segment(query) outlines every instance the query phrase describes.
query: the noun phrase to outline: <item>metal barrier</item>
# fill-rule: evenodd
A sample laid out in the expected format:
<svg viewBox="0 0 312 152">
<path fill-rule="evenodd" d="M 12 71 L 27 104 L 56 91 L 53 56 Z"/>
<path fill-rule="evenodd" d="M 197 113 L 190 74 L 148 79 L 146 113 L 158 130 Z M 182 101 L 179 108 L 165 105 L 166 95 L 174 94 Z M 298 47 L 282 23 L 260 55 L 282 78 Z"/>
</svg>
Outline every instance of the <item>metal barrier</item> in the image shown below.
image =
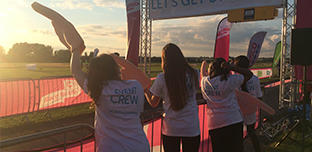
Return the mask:
<svg viewBox="0 0 312 152">
<path fill-rule="evenodd" d="M 94 131 L 93 127 L 88 124 L 76 124 L 74 125 L 68 126 L 40 132 L 28 135 L 23 136 L 0 141 L 0 145 L 1 151 L 31 151 L 49 151 L 53 150 L 54 151 L 65 150 L 69 148 L 73 148 L 73 145 L 75 145 L 75 148 L 79 147 L 79 149 L 83 150 L 83 145 L 87 144 L 85 143 L 90 143 L 90 139 L 91 139 L 93 147 L 90 147 L 90 145 L 88 145 L 88 149 L 92 149 L 93 150 L 95 149 L 94 138 Z M 16 147 L 16 145 L 25 143 L 37 140 L 41 140 L 51 138 L 51 136 L 61 135 L 63 138 L 62 144 L 59 144 L 55 146 L 48 146 L 44 148 L 40 147 L 36 147 L 30 150 L 21 149 L 12 149 L 12 145 Z M 80 133 L 81 128 L 82 129 L 87 129 L 89 133 L 87 134 L 90 134 L 86 137 L 82 138 L 79 140 L 68 142 L 68 136 L 69 132 L 74 132 L 72 131 L 79 130 Z M 18 148 L 23 148 L 21 147 L 17 147 Z"/>
</svg>

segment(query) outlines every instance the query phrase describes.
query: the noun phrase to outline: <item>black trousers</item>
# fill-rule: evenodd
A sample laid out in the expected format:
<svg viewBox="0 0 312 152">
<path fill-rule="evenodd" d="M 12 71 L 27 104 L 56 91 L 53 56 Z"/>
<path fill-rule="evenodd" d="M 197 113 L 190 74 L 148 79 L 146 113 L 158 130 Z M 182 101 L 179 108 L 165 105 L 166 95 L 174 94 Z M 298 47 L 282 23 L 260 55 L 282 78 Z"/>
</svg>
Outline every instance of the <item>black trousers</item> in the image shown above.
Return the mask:
<svg viewBox="0 0 312 152">
<path fill-rule="evenodd" d="M 182 140 L 182 148 L 183 152 L 198 152 L 200 144 L 200 135 L 192 137 L 184 137 L 170 136 L 162 135 L 163 137 L 163 141 L 164 151 L 167 152 L 180 152 L 180 144 Z"/>
<path fill-rule="evenodd" d="M 212 144 L 213 152 L 243 152 L 243 122 L 239 122 L 241 123 L 238 123 L 227 126 L 224 127 L 211 130 L 209 130 L 209 136 L 210 134 Z"/>
<path fill-rule="evenodd" d="M 248 135 L 251 139 L 255 152 L 261 152 L 261 149 L 258 138 L 257 137 L 256 132 L 254 128 L 255 126 L 255 122 L 254 124 L 248 125 L 247 126 L 247 131 Z"/>
</svg>

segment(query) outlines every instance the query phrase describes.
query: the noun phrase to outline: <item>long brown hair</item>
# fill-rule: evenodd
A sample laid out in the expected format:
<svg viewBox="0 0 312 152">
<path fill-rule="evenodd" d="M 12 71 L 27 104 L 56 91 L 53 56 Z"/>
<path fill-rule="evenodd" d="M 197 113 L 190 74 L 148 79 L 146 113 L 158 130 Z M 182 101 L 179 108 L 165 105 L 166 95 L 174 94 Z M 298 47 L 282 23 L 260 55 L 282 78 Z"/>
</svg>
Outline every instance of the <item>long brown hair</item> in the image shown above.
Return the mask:
<svg viewBox="0 0 312 152">
<path fill-rule="evenodd" d="M 99 56 L 92 59 L 89 66 L 89 69 L 87 77 L 88 81 L 87 87 L 88 89 L 89 95 L 94 101 L 97 106 L 99 104 L 98 100 L 101 94 L 103 87 L 103 86 L 107 85 L 109 80 L 121 80 L 120 75 L 120 68 L 118 65 L 111 56 L 106 54 L 103 54 Z"/>
<path fill-rule="evenodd" d="M 165 80 L 168 91 L 169 98 L 170 100 L 170 104 L 171 108 L 175 111 L 178 111 L 184 108 L 184 107 L 187 103 L 187 99 L 189 95 L 187 88 L 187 74 L 189 75 L 192 81 L 189 82 L 191 82 L 191 86 L 194 87 L 192 82 L 194 82 L 197 89 L 198 85 L 198 79 L 196 71 L 187 63 L 180 49 L 177 45 L 170 43 L 166 45 L 165 45 L 162 51 L 162 68 L 164 72 Z"/>
</svg>

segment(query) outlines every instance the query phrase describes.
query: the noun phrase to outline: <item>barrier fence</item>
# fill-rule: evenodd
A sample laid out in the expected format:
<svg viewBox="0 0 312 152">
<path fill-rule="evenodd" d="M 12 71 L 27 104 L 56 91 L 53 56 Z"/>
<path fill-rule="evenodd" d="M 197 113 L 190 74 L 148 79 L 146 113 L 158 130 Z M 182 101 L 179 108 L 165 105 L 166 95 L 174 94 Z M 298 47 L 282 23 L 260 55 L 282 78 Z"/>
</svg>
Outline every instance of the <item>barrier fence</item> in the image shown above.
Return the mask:
<svg viewBox="0 0 312 152">
<path fill-rule="evenodd" d="M 84 93 L 75 80 L 71 77 L 60 77 L 56 78 L 48 78 L 36 80 L 0 80 L 0 117 L 8 116 L 49 109 L 69 106 L 77 104 L 91 102 L 92 100 Z M 151 121 L 145 121 L 144 130 L 148 138 L 151 148 L 151 152 L 155 151 L 159 152 L 163 151 L 161 132 L 162 126 L 162 117 L 158 115 L 156 118 Z M 44 151 L 78 151 L 89 152 L 94 151 L 95 142 L 93 137 L 72 143 L 63 145 L 55 146 L 51 148 L 44 149 Z M 200 120 L 201 140 L 200 151 L 211 151 L 211 145 L 208 134 L 206 116 L 206 106 L 202 104 L 198 105 L 199 111 L 198 115 Z M 266 88 L 276 86 L 277 84 L 266 85 Z M 266 68 L 261 70 L 267 70 Z"/>
<path fill-rule="evenodd" d="M 30 79 L 26 80 L 0 80 L 0 117 L 10 116 L 13 115 L 26 113 L 43 110 L 49 109 L 69 106 L 82 103 L 90 102 L 93 100 L 87 96 L 82 90 L 72 76 L 67 77 L 58 77 L 38 79 L 34 80 Z M 253 73 L 261 78 L 265 78 L 272 75 L 272 68 L 264 68 L 262 69 L 252 69 Z"/>
<path fill-rule="evenodd" d="M 151 120 L 145 120 L 144 128 L 144 132 L 145 132 L 151 147 L 151 152 L 162 152 L 163 150 L 162 139 L 161 135 L 162 123 L 162 118 L 160 113 L 159 112 L 155 114 Z M 65 142 L 65 144 L 62 144 L 48 148 L 40 149 L 38 150 L 43 151 L 55 151 L 59 152 L 66 151 L 71 151 L 75 152 L 77 151 L 88 152 L 92 152 L 94 151 L 95 141 L 93 135 L 90 139 L 90 137 L 74 142 Z M 206 116 L 206 108 L 205 104 L 200 104 L 198 106 L 198 114 L 200 122 L 201 140 L 200 148 L 199 152 L 211 152 L 212 148 L 208 134 Z M 52 91 L 53 92 L 55 92 L 55 90 L 64 90 L 64 88 L 60 88 Z M 266 92 L 268 91 L 264 91 L 265 95 L 267 93 L 271 93 L 272 91 Z M 44 80 L 43 83 L 47 83 L 48 80 Z M 202 99 L 198 99 L 199 102 L 202 103 Z M 244 135 L 246 135 L 246 131 L 244 131 Z M 26 83 L 24 82 L 17 82 L 20 83 Z M 68 102 L 68 104 L 70 103 L 74 103 L 72 102 Z M 54 106 L 50 106 L 51 109 Z M 47 94 L 45 93 L 41 92 L 43 93 L 41 94 Z M 52 84 L 49 85 L 52 86 Z M 39 102 L 38 105 L 40 105 Z M 65 103 L 64 106 L 66 105 Z"/>
<path fill-rule="evenodd" d="M 69 106 L 82 103 L 90 102 L 92 101 L 87 94 L 84 93 L 75 80 L 71 77 L 62 77 L 58 78 L 48 78 L 36 80 L 0 80 L 0 117 L 2 117 L 31 112 L 49 109 Z"/>
</svg>

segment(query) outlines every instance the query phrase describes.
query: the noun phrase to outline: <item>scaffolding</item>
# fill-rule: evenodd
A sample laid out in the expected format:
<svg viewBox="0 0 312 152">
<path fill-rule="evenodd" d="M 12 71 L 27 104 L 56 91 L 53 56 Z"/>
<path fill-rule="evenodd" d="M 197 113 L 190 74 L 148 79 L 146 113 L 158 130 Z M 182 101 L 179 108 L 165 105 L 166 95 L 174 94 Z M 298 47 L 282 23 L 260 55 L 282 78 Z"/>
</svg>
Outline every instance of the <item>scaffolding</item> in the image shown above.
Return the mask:
<svg viewBox="0 0 312 152">
<path fill-rule="evenodd" d="M 295 25 L 296 9 L 296 0 L 284 0 L 283 7 L 282 31 L 281 39 L 282 47 L 282 48 L 280 64 L 280 80 L 281 84 L 279 90 L 279 108 L 287 107 L 291 107 L 293 106 L 296 99 L 298 84 L 294 79 L 294 70 L 293 65 L 292 67 L 290 63 L 291 49 L 290 45 L 291 43 L 291 31 L 294 27 Z M 290 83 L 286 85 L 285 80 L 290 79 Z"/>
<path fill-rule="evenodd" d="M 140 0 L 140 51 L 139 55 L 140 61 L 141 66 L 143 66 L 143 71 L 149 76 L 150 76 L 151 70 L 151 51 L 152 25 L 152 21 L 150 17 L 150 13 L 149 0 Z"/>
<path fill-rule="evenodd" d="M 294 80 L 294 68 L 290 65 L 290 60 L 291 50 L 290 52 L 291 31 L 294 27 L 295 23 L 296 9 L 296 0 L 284 0 L 283 5 L 283 14 L 282 25 L 281 38 L 282 48 L 280 64 L 280 80 L 281 84 L 279 90 L 279 108 L 286 107 L 292 107 L 298 93 L 298 82 Z M 140 6 L 141 18 L 140 20 L 141 24 L 140 29 L 141 33 L 140 34 L 140 62 L 143 67 L 143 71 L 150 76 L 151 70 L 151 58 L 152 24 L 152 20 L 150 16 L 149 0 L 140 0 Z M 284 82 L 288 79 L 292 81 L 289 83 Z"/>
</svg>

